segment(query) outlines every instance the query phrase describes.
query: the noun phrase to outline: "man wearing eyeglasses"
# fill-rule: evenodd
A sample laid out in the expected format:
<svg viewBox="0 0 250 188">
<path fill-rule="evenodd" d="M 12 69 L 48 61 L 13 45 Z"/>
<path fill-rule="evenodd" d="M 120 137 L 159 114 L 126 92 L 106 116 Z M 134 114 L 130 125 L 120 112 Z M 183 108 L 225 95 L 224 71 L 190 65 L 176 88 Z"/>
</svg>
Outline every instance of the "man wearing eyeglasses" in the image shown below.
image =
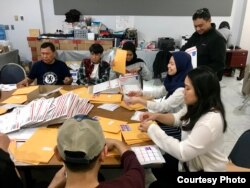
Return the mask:
<svg viewBox="0 0 250 188">
<path fill-rule="evenodd" d="M 211 16 L 209 11 L 207 8 L 203 8 L 198 10 L 194 13 L 192 17 L 194 26 L 196 31 L 194 32 L 185 45 L 182 46 L 181 50 L 184 51 L 189 48 L 195 46 L 196 46 L 197 50 L 197 66 L 205 65 L 208 66 L 213 69 L 216 73 L 221 82 L 224 70 L 226 55 L 226 42 L 222 35 L 215 29 L 217 28 L 212 27 L 211 20 Z"/>
</svg>

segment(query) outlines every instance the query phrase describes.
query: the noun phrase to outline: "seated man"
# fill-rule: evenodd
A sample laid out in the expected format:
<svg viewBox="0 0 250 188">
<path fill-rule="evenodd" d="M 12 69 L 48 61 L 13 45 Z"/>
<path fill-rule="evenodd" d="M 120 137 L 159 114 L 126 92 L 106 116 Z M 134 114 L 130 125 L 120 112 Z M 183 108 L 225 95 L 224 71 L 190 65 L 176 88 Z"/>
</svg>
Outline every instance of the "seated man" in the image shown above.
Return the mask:
<svg viewBox="0 0 250 188">
<path fill-rule="evenodd" d="M 138 161 L 134 152 L 130 151 L 124 143 L 120 141 L 111 139 L 105 140 L 101 127 L 98 121 L 83 115 L 78 115 L 73 118 L 66 120 L 59 130 L 57 140 L 57 146 L 55 149 L 55 154 L 59 160 L 63 161 L 65 165 L 56 175 L 49 186 L 49 188 L 56 187 L 83 187 L 118 188 L 129 188 L 127 187 L 141 188 L 145 188 L 145 177 L 143 168 Z M 121 155 L 121 165 L 123 168 L 124 174 L 114 180 L 99 182 L 97 176 L 102 163 L 109 149 L 113 149 L 113 147 L 117 149 Z M 65 176 L 66 173 L 67 179 Z"/>
<path fill-rule="evenodd" d="M 102 46 L 99 44 L 92 44 L 89 49 L 91 56 L 90 54 L 90 58 L 87 58 L 83 59 L 82 64 L 81 62 L 80 68 L 78 72 L 77 79 L 77 83 L 80 85 L 93 85 L 104 82 L 109 80 L 110 68 L 110 64 L 105 61 L 102 60 L 102 55 L 104 50 Z"/>
<path fill-rule="evenodd" d="M 16 169 L 14 164 L 10 157 L 9 152 L 8 154 L 8 149 L 10 142 L 10 140 L 6 134 L 0 133 L 0 187 L 6 187 L 19 188 L 23 187 L 23 185 L 17 170 Z"/>
<path fill-rule="evenodd" d="M 16 85 L 19 87 L 27 86 L 30 85 L 36 78 L 37 80 L 37 84 L 40 85 L 71 85 L 73 79 L 69 71 L 69 69 L 65 63 L 59 60 L 55 59 L 55 47 L 53 43 L 48 42 L 44 42 L 41 46 L 41 60 L 35 63 L 34 63 L 28 76 L 28 77 L 23 80 Z"/>
</svg>

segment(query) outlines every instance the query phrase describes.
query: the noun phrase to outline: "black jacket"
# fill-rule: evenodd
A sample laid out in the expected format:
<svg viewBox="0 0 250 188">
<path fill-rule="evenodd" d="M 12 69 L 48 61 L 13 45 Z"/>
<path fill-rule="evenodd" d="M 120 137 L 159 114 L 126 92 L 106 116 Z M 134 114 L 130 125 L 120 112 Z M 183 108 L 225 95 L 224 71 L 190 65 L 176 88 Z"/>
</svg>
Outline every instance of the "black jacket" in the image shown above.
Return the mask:
<svg viewBox="0 0 250 188">
<path fill-rule="evenodd" d="M 23 185 L 15 170 L 15 166 L 13 162 L 10 158 L 10 155 L 1 149 L 0 150 L 0 187 L 3 188 L 9 188 L 7 187 L 14 188 L 22 188 L 23 186 Z"/>
<path fill-rule="evenodd" d="M 201 35 L 196 32 L 190 37 L 188 41 L 181 49 L 181 51 L 185 51 L 187 49 L 191 47 L 196 46 L 197 50 L 197 66 L 206 65 L 213 69 L 216 73 L 217 72 L 221 70 L 225 67 L 226 51 L 226 42 L 222 35 L 215 29 L 211 28 L 209 31 Z"/>
</svg>

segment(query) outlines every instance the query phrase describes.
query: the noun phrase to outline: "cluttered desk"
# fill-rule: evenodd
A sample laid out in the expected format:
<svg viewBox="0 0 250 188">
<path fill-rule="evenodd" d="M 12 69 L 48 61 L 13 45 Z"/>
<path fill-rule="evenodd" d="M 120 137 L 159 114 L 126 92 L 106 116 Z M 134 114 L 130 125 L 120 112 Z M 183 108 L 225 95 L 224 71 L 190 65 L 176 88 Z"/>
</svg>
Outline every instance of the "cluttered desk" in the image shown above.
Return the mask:
<svg viewBox="0 0 250 188">
<path fill-rule="evenodd" d="M 122 97 L 121 94 L 101 94 L 98 96 L 90 96 L 87 92 L 86 87 L 80 86 L 31 86 L 26 89 L 33 93 L 32 96 L 27 93 L 27 99 L 21 102 L 25 104 L 23 107 L 18 110 L 8 110 L 8 113 L 1 115 L 0 120 L 1 124 L 0 131 L 5 132 L 15 141 L 11 142 L 10 149 L 16 165 L 19 170 L 24 172 L 26 177 L 31 175 L 30 170 L 34 168 L 41 168 L 41 169 L 50 167 L 58 169 L 63 164 L 55 158 L 53 148 L 55 147 L 58 128 L 67 117 L 73 116 L 75 112 L 98 118 L 103 130 L 104 136 L 107 138 L 114 138 L 122 141 L 131 146 L 145 145 L 152 144 L 152 142 L 146 133 L 142 133 L 138 129 L 139 122 L 132 119 L 131 118 L 135 113 L 136 108 L 128 110 L 121 102 Z M 102 164 L 102 168 L 120 168 L 120 158 L 116 151 L 114 151 L 106 158 Z M 20 98 L 24 93 L 23 88 L 7 92 L 1 90 L 1 97 L 0 104 L 5 104 L 13 97 Z M 16 127 L 13 128 L 14 132 L 12 130 L 3 128 L 6 123 L 4 123 L 4 116 L 6 116 L 17 111 L 15 122 Z M 18 136 L 25 130 L 31 129 L 31 133 L 20 146 L 17 142 Z M 102 106 L 108 101 L 106 100 L 113 101 L 113 105 L 117 105 L 116 110 L 105 110 Z M 55 115 L 53 116 L 51 111 L 46 113 L 46 109 L 45 104 L 50 102 L 52 107 L 54 106 Z M 125 135 L 121 128 L 125 125 L 130 128 L 132 134 L 128 135 L 128 130 Z M 79 109 L 76 107 L 81 104 L 85 104 L 80 107 L 81 111 L 72 111 L 72 109 Z M 53 120 L 46 122 L 48 115 L 51 117 L 56 117 Z M 32 113 L 37 115 L 33 116 L 29 116 L 30 108 L 28 107 L 32 107 Z M 45 96 L 46 93 L 51 94 L 45 98 L 39 98 L 39 95 Z M 7 119 L 9 125 L 11 125 L 11 119 Z M 88 96 L 87 101 L 83 98 Z M 22 95 L 14 95 L 17 93 Z M 18 125 L 22 127 L 17 128 Z M 148 160 L 147 164 L 151 162 Z M 22 121 L 20 116 L 22 116 Z"/>
</svg>

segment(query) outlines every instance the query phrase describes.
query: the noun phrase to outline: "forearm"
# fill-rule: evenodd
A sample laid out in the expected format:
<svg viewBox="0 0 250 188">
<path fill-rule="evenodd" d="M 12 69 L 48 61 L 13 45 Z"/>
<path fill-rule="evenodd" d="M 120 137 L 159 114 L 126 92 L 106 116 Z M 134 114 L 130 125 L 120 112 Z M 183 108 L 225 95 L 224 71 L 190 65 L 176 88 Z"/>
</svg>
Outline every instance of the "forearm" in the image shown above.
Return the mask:
<svg viewBox="0 0 250 188">
<path fill-rule="evenodd" d="M 156 119 L 155 120 L 160 122 L 166 125 L 174 125 L 175 119 L 172 113 L 162 114 L 158 113 L 156 116 Z"/>
</svg>

